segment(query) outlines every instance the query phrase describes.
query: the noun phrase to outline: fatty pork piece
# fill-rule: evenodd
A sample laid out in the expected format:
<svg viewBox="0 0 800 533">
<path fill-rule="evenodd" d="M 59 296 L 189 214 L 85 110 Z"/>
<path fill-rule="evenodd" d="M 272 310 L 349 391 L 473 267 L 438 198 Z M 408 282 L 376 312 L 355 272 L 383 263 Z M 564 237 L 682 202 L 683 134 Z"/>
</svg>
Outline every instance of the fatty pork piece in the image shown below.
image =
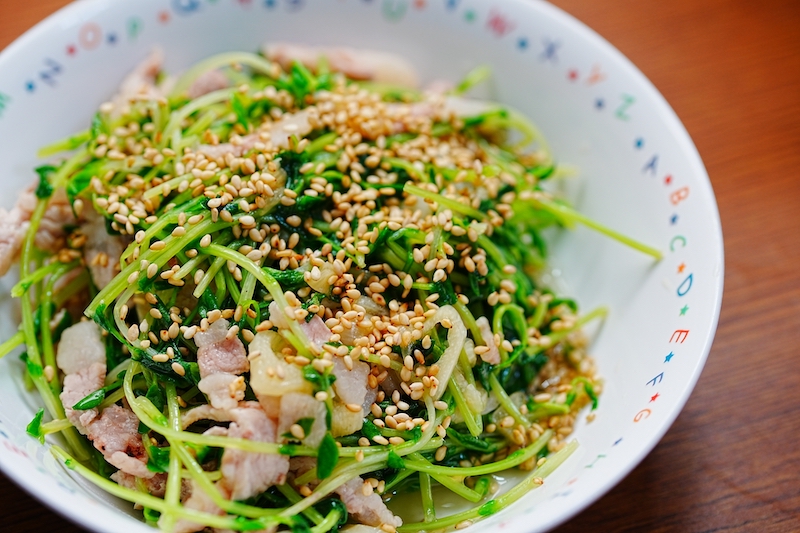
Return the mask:
<svg viewBox="0 0 800 533">
<path fill-rule="evenodd" d="M 197 387 L 207 395 L 212 406 L 218 409 L 234 409 L 244 398 L 245 386 L 244 379 L 239 375 L 249 370 L 249 366 L 244 345 L 236 335 L 228 339 L 229 323 L 224 319 L 218 319 L 204 332 L 195 333 L 194 340 L 198 348 L 197 356 L 201 379 Z"/>
<path fill-rule="evenodd" d="M 356 477 L 332 491 L 337 494 L 346 506 L 348 513 L 354 517 L 363 524 L 370 526 L 379 527 L 385 524 L 397 527 L 402 526 L 402 520 L 391 512 L 378 494 L 373 492 L 366 497 L 363 492 L 364 480 L 360 477 Z M 316 459 L 307 457 L 292 458 L 290 469 L 295 478 L 299 477 L 311 470 L 316 468 Z M 308 485 L 313 488 L 319 482 L 315 480 Z"/>
<path fill-rule="evenodd" d="M 106 373 L 105 349 L 98 326 L 94 322 L 84 321 L 67 328 L 63 333 L 57 351 L 56 361 L 58 366 L 65 374 L 63 390 L 60 397 L 68 418 L 80 432 L 84 434 L 103 455 L 108 462 L 126 473 L 143 478 L 151 478 L 155 474 L 147 469 L 147 456 L 138 430 L 139 420 L 133 412 L 126 408 L 113 404 L 100 412 L 97 408 L 88 410 L 76 410 L 72 407 L 87 395 L 103 386 Z"/>
<path fill-rule="evenodd" d="M 101 337 L 99 328 L 94 322 L 82 321 L 64 330 L 57 349 L 56 364 L 64 373 L 63 388 L 60 398 L 69 421 L 83 434 L 87 434 L 87 428 L 99 415 L 99 410 L 95 408 L 87 410 L 74 410 L 73 406 L 89 394 L 103 387 L 106 374 L 106 360 L 105 347 Z"/>
<path fill-rule="evenodd" d="M 164 59 L 163 51 L 155 49 L 124 78 L 111 102 L 111 115 L 116 118 L 129 112 L 131 102 L 140 99 L 152 100 L 165 96 L 166 88 L 157 86 L 157 81 Z"/>
<path fill-rule="evenodd" d="M 223 452 L 221 467 L 222 477 L 218 484 L 228 499 L 243 500 L 261 493 L 271 486 L 284 483 L 289 466 L 288 457 L 281 455 L 256 453 L 229 448 Z M 229 427 L 215 426 L 208 430 L 208 434 L 218 435 L 276 444 L 278 434 L 275 423 L 264 412 L 256 402 L 245 402 L 236 408 L 228 410 L 215 409 L 208 406 L 200 406 L 185 413 L 182 422 L 185 427 L 198 420 L 207 419 L 219 422 L 230 422 Z"/>
<path fill-rule="evenodd" d="M 11 210 L 0 209 L 0 275 L 4 275 L 16 260 L 29 225 L 29 221 L 38 201 L 32 187 L 21 193 L 14 206 Z M 75 219 L 71 206 L 63 189 L 57 189 L 49 199 L 48 206 L 38 228 L 35 238 L 35 246 L 42 250 L 55 253 L 63 243 L 65 236 L 64 225 L 75 224 Z"/>
<path fill-rule="evenodd" d="M 121 236 L 108 234 L 105 218 L 91 208 L 86 208 L 83 214 L 85 220 L 81 227 L 82 231 L 86 238 L 86 242 L 84 246 L 84 256 L 86 263 L 89 267 L 90 273 L 95 286 L 101 289 L 109 284 L 120 271 L 120 258 L 126 247 L 126 242 Z"/>
<path fill-rule="evenodd" d="M 273 148 L 288 149 L 290 136 L 301 138 L 309 134 L 313 130 L 309 117 L 317 118 L 319 114 L 316 108 L 312 106 L 293 113 L 286 114 L 283 118 L 263 125 L 259 133 L 253 133 L 237 138 L 232 138 L 231 142 L 216 144 L 205 144 L 198 146 L 197 152 L 215 160 L 222 158 L 223 160 L 228 156 L 240 157 L 254 148 L 259 143 L 266 145 L 268 141 Z"/>
<path fill-rule="evenodd" d="M 262 49 L 267 58 L 278 63 L 286 70 L 290 69 L 293 62 L 298 61 L 314 72 L 318 67 L 321 59 L 325 58 L 331 70 L 341 72 L 353 79 L 365 80 L 411 88 L 416 88 L 419 84 L 418 76 L 413 66 L 401 56 L 381 51 L 325 46 L 316 47 L 291 43 L 277 42 L 265 44 Z"/>
</svg>

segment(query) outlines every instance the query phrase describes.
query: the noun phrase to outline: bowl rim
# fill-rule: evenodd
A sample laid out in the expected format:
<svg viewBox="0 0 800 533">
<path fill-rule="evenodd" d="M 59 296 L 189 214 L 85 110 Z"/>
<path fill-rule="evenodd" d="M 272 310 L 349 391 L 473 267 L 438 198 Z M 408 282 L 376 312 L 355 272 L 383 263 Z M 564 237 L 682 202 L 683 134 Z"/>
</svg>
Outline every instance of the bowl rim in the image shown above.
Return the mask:
<svg viewBox="0 0 800 533">
<path fill-rule="evenodd" d="M 672 426 L 684 408 L 699 379 L 708 357 L 718 326 L 723 297 L 724 277 L 724 241 L 718 206 L 711 182 L 698 150 L 686 128 L 666 99 L 655 86 L 633 62 L 600 34 L 568 12 L 544 0 L 498 0 L 501 2 L 532 10 L 540 10 L 579 33 L 587 42 L 621 66 L 648 96 L 663 125 L 680 145 L 680 151 L 697 174 L 697 186 L 702 187 L 710 200 L 708 215 L 711 219 L 714 244 L 713 254 L 719 258 L 719 273 L 714 285 L 711 323 L 706 330 L 693 367 L 670 411 L 650 438 L 641 440 L 638 451 L 630 456 L 604 480 L 567 509 L 539 522 L 538 528 L 549 530 L 568 521 L 602 498 L 634 470 L 652 451 Z M 37 484 L 35 479 L 24 475 L 22 471 L 15 468 L 0 455 L 0 467 L 5 475 L 31 496 L 73 523 L 95 531 L 114 531 L 111 524 L 103 522 L 105 513 L 89 514 L 84 508 L 71 506 Z M 96 7 L 116 4 L 111 0 L 74 0 L 38 22 L 19 36 L 0 52 L 0 71 L 9 58 L 53 29 L 62 19 L 74 14 L 85 13 Z M 521 515 L 512 519 L 509 530 L 515 533 L 525 533 L 528 529 Z"/>
</svg>

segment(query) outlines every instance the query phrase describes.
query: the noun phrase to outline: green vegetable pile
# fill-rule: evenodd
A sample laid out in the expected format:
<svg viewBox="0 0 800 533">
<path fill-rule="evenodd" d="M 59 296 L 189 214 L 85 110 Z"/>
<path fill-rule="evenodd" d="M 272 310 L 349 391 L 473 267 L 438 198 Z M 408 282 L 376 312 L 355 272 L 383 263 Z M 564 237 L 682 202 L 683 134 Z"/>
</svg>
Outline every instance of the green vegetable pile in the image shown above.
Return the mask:
<svg viewBox="0 0 800 533">
<path fill-rule="evenodd" d="M 595 409 L 602 386 L 587 351 L 582 325 L 605 314 L 604 308 L 580 314 L 576 302 L 553 293 L 539 281 L 547 270 L 544 229 L 584 224 L 658 258 L 658 253 L 590 220 L 543 190 L 542 184 L 560 174 L 535 127 L 513 110 L 487 102 L 476 112 L 462 112 L 463 93 L 486 75 L 480 68 L 446 97 L 355 81 L 330 70 L 324 59 L 312 68 L 297 62 L 286 70 L 258 55 L 235 53 L 209 58 L 178 79 L 169 93 L 162 93 L 163 73 L 153 80 L 153 91 L 100 108 L 89 129 L 43 150 L 45 157 L 68 151 L 61 162 L 38 168 L 37 204 L 21 249 L 20 280 L 13 292 L 23 306 L 20 331 L 0 347 L 3 356 L 24 343 L 25 378 L 45 404 L 28 428 L 38 439 L 60 432 L 66 445 L 51 448 L 67 466 L 108 492 L 144 507 L 144 519 L 170 532 L 180 524 L 240 531 L 270 528 L 323 532 L 361 521 L 388 531 L 441 530 L 495 514 L 541 483 L 577 446 L 568 438 L 583 406 Z M 209 407 L 199 337 L 223 323 L 226 351 L 249 351 L 249 370 L 232 372 L 231 396 L 242 408 L 257 409 L 279 426 L 290 397 L 283 388 L 324 405 L 325 419 L 300 412 L 273 440 L 214 433 L 214 418 L 186 426 L 182 421 L 194 409 Z M 139 475 L 131 488 L 110 479 L 117 469 L 73 424 L 74 411 L 102 413 L 115 405 L 138 418 L 139 455 L 151 472 L 167 479 L 158 495 Z M 72 405 L 61 405 L 66 373 L 59 370 L 63 332 L 81 320 L 81 312 L 99 327 L 106 360 L 105 383 Z M 225 460 L 257 455 L 292 457 L 286 481 L 236 501 L 226 490 Z M 387 500 L 409 491 L 421 494 L 422 521 L 372 520 L 346 502 L 376 494 Z M 62 244 L 58 250 L 40 250 L 34 243 L 49 206 L 60 199 L 72 206 L 75 219 L 64 224 Z M 227 80 L 226 86 L 190 98 L 193 82 L 217 68 Z M 518 467 L 531 473 L 503 494 L 492 476 Z M 204 494 L 220 512 L 197 509 L 181 497 L 183 483 Z M 448 515 L 436 502 L 441 491 L 452 492 L 466 502 L 463 511 Z M 103 224 L 101 239 L 120 247 L 115 257 L 91 228 L 92 216 Z M 361 476 L 364 490 L 347 497 L 342 487 Z M 295 471 L 296 458 L 310 458 L 313 468 Z M 344 401 L 356 388 L 362 404 Z M 102 269 L 110 273 L 108 283 L 100 283 Z M 320 423 L 324 432 L 309 445 Z"/>
</svg>

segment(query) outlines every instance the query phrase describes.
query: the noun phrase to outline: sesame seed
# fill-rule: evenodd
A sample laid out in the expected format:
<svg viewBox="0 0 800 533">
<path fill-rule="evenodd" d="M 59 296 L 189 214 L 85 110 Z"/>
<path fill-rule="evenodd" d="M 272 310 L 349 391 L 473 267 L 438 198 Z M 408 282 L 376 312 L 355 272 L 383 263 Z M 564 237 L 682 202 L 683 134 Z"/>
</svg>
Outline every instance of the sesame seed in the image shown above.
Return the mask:
<svg viewBox="0 0 800 533">
<path fill-rule="evenodd" d="M 290 432 L 292 436 L 299 440 L 303 440 L 305 437 L 305 431 L 300 425 L 295 423 L 290 426 Z"/>
</svg>

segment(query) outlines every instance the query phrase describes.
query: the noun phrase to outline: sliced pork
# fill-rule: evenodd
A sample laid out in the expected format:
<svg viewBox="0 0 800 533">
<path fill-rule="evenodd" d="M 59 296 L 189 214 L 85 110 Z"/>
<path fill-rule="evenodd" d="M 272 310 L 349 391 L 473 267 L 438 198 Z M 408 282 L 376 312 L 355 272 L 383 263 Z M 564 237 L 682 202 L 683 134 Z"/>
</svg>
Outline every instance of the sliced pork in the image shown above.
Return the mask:
<svg viewBox="0 0 800 533">
<path fill-rule="evenodd" d="M 37 204 L 38 200 L 34 193 L 33 188 L 29 188 L 21 193 L 14 207 L 10 210 L 0 209 L 0 275 L 5 274 L 16 260 L 28 229 L 31 216 Z M 51 196 L 46 210 L 37 230 L 34 243 L 39 249 L 55 253 L 64 244 L 66 234 L 64 230 L 64 225 L 75 224 L 76 220 L 66 194 L 62 189 L 57 189 Z"/>
<path fill-rule="evenodd" d="M 402 57 L 387 52 L 341 47 L 319 47 L 291 43 L 277 42 L 264 44 L 263 51 L 267 58 L 280 64 L 287 71 L 293 62 L 298 61 L 314 72 L 318 67 L 321 59 L 325 58 L 331 70 L 341 72 L 354 79 L 366 80 L 412 88 L 418 87 L 419 79 L 414 67 Z"/>
<path fill-rule="evenodd" d="M 84 256 L 86 263 L 89 267 L 90 273 L 95 286 L 101 289 L 110 283 L 120 270 L 120 258 L 127 245 L 125 241 L 121 236 L 108 234 L 105 218 L 91 208 L 86 208 L 83 214 L 85 220 L 81 227 L 86 239 L 84 247 Z"/>
<path fill-rule="evenodd" d="M 217 69 L 213 69 L 206 72 L 197 77 L 189 87 L 187 91 L 189 98 L 194 99 L 209 93 L 226 88 L 230 86 L 230 82 L 227 76 L 221 71 Z"/>
<path fill-rule="evenodd" d="M 379 527 L 384 524 L 398 527 L 402 525 L 402 520 L 391 512 L 383 501 L 380 495 L 376 493 L 371 493 L 367 496 L 364 495 L 363 490 L 364 479 L 356 477 L 335 490 L 347 508 L 349 513 L 364 524 L 372 526 Z"/>
<path fill-rule="evenodd" d="M 82 321 L 64 330 L 57 349 L 56 360 L 57 365 L 64 373 L 63 388 L 60 397 L 68 419 L 83 435 L 87 433 L 87 426 L 93 422 L 99 415 L 98 409 L 80 410 L 73 409 L 74 405 L 91 393 L 103 387 L 106 374 L 106 362 L 105 347 L 100 334 L 100 329 L 94 322 Z"/>
<path fill-rule="evenodd" d="M 229 324 L 226 319 L 218 319 L 204 332 L 197 332 L 194 337 L 197 348 L 197 357 L 201 379 L 213 374 L 222 373 L 238 375 L 248 371 L 249 365 L 245 348 L 240 339 L 236 335 L 228 340 Z"/>
</svg>

